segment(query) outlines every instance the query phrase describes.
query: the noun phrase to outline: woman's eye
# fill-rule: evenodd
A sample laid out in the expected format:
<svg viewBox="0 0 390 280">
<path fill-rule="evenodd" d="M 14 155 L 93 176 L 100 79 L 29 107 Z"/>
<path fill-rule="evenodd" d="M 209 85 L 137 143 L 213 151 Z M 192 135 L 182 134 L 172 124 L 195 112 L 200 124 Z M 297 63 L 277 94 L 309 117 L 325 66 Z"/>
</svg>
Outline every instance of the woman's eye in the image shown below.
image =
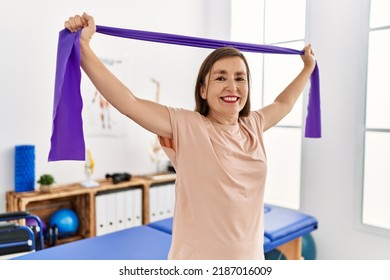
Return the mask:
<svg viewBox="0 0 390 280">
<path fill-rule="evenodd" d="M 239 81 L 245 81 L 247 80 L 243 77 L 237 77 L 236 80 Z"/>
<path fill-rule="evenodd" d="M 224 78 L 226 77 L 220 76 L 216 78 L 216 80 L 221 81 L 225 81 L 226 79 Z"/>
</svg>

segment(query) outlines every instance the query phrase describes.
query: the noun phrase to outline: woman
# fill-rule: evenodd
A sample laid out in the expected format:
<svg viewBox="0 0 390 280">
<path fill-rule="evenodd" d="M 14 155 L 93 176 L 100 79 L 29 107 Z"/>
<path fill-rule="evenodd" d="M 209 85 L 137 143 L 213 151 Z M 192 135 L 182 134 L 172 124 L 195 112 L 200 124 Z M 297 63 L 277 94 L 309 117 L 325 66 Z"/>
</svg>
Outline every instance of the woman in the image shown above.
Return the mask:
<svg viewBox="0 0 390 280">
<path fill-rule="evenodd" d="M 122 113 L 146 129 L 159 136 L 161 145 L 176 169 L 176 197 L 172 241 L 168 259 L 264 259 L 263 246 L 264 223 L 263 218 L 263 202 L 266 173 L 266 156 L 263 141 L 263 132 L 274 126 L 291 110 L 306 84 L 315 66 L 315 59 L 310 45 L 305 46 L 302 58 L 304 66 L 300 73 L 279 95 L 273 103 L 257 111 L 250 111 L 250 74 L 247 61 L 242 53 L 232 47 L 223 47 L 212 52 L 205 60 L 201 66 L 195 88 L 196 112 L 182 109 L 176 109 L 137 97 L 111 73 L 107 69 L 99 60 L 90 47 L 89 43 L 96 29 L 93 17 L 85 13 L 81 16 L 77 15 L 65 22 L 65 27 L 74 33 L 82 28 L 80 40 L 81 57 L 81 67 L 102 95 Z"/>
</svg>

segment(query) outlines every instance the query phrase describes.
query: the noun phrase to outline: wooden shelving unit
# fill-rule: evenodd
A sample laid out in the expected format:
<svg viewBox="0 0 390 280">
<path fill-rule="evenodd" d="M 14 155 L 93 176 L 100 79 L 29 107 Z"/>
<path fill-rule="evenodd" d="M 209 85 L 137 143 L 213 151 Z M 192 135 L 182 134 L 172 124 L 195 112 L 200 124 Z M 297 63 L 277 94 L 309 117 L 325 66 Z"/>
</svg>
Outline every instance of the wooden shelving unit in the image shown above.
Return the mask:
<svg viewBox="0 0 390 280">
<path fill-rule="evenodd" d="M 142 220 L 143 224 L 149 223 L 149 189 L 154 184 L 168 182 L 166 183 L 174 182 L 176 177 L 176 173 L 168 173 L 166 174 L 160 174 L 141 176 L 133 176 L 131 180 L 115 184 L 108 180 L 99 180 L 100 185 L 97 187 L 84 187 L 77 183 L 53 187 L 51 193 L 42 193 L 38 190 L 30 192 L 20 192 L 8 191 L 6 194 L 7 208 L 7 212 L 20 211 L 27 211 L 38 216 L 47 223 L 52 213 L 61 208 L 69 208 L 73 210 L 78 214 L 80 225 L 76 235 L 68 238 L 61 239 L 57 244 L 71 242 L 80 239 L 96 236 L 96 205 L 95 198 L 100 192 L 113 191 L 118 191 L 122 189 L 137 188 L 142 188 Z"/>
</svg>

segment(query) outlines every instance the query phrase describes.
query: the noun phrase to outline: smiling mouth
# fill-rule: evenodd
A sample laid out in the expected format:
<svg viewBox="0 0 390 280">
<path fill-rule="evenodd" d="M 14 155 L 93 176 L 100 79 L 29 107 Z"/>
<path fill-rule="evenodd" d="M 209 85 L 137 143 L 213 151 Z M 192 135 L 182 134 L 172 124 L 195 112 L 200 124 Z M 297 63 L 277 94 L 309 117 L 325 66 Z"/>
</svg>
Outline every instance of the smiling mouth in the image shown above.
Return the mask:
<svg viewBox="0 0 390 280">
<path fill-rule="evenodd" d="M 221 97 L 222 100 L 227 103 L 234 103 L 238 101 L 239 99 L 239 97 L 233 96 L 224 96 L 226 97 Z"/>
</svg>

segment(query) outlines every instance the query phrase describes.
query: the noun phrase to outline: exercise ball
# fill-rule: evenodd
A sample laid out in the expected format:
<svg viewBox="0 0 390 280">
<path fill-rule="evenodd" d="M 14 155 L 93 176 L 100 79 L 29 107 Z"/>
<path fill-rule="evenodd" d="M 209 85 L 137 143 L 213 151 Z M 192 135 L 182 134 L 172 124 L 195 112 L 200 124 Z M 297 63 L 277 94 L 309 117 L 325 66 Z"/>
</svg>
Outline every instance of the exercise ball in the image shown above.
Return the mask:
<svg viewBox="0 0 390 280">
<path fill-rule="evenodd" d="M 286 258 L 284 254 L 280 251 L 276 249 L 270 251 L 266 253 L 265 254 L 265 259 L 268 260 L 286 260 Z"/>
<path fill-rule="evenodd" d="M 307 234 L 302 236 L 302 255 L 305 260 L 315 260 L 316 258 L 316 246 L 313 238 L 311 234 Z"/>
<path fill-rule="evenodd" d="M 60 209 L 56 211 L 50 216 L 49 225 L 52 228 L 57 227 L 58 231 L 58 237 L 66 237 L 74 235 L 77 231 L 79 227 L 79 219 L 75 211 L 69 209 L 63 208 L 65 209 Z"/>
<path fill-rule="evenodd" d="M 30 228 L 37 227 L 38 225 L 38 223 L 36 219 L 32 218 L 26 218 L 26 226 L 32 227 Z M 47 230 L 47 226 L 46 223 L 42 220 L 41 221 L 41 225 L 42 229 L 40 229 L 44 234 Z"/>
</svg>

